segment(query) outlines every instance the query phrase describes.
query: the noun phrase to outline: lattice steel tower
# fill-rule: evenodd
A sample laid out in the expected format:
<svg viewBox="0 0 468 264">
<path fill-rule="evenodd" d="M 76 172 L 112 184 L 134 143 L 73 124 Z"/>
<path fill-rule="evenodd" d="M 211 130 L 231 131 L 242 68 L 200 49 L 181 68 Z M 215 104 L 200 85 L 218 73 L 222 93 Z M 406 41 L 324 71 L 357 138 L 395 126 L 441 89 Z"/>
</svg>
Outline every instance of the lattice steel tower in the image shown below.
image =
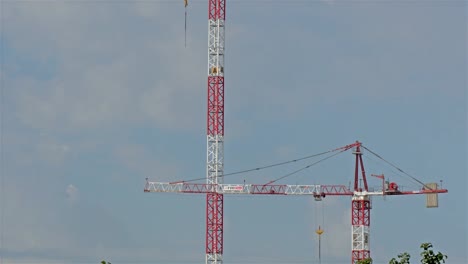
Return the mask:
<svg viewBox="0 0 468 264">
<path fill-rule="evenodd" d="M 224 67 L 225 29 L 225 0 L 209 0 L 208 19 L 208 82 L 207 131 L 207 184 L 211 184 L 212 188 L 216 188 L 215 185 L 223 183 L 224 159 Z M 214 191 L 207 194 L 206 199 L 206 263 L 222 263 L 223 245 L 223 194 Z"/>
</svg>

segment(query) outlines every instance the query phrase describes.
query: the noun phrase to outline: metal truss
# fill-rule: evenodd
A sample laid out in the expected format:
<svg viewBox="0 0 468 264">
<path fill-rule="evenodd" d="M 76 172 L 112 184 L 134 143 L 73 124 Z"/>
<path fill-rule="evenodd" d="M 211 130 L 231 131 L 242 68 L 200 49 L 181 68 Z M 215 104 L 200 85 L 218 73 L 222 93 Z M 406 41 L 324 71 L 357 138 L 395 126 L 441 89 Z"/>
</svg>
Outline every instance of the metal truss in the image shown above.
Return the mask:
<svg viewBox="0 0 468 264">
<path fill-rule="evenodd" d="M 223 241 L 223 201 L 224 197 L 222 194 L 214 193 L 207 193 L 207 216 L 211 216 L 207 218 L 206 249 L 206 263 L 222 263 Z"/>
<path fill-rule="evenodd" d="M 224 167 L 224 143 L 223 136 L 219 135 L 208 135 L 207 138 L 207 184 L 211 185 L 222 184 L 223 182 L 223 177 L 220 177 L 220 175 L 223 175 Z"/>
<path fill-rule="evenodd" d="M 322 197 L 330 195 L 347 195 L 352 196 L 353 192 L 343 185 L 273 185 L 251 184 L 209 184 L 187 183 L 152 182 L 148 181 L 145 186 L 144 192 L 158 192 L 181 193 L 207 193 L 230 194 L 234 194 L 257 195 L 261 194 L 266 195 L 305 195 L 320 196 Z"/>
<path fill-rule="evenodd" d="M 369 196 L 361 195 L 355 195 L 352 199 L 352 262 L 353 264 L 360 260 L 367 259 L 370 255 L 370 216 L 371 204 Z"/>
<path fill-rule="evenodd" d="M 209 0 L 208 7 L 208 100 L 207 111 L 207 158 L 206 185 L 201 189 L 210 190 L 207 192 L 206 211 L 206 264 L 210 263 L 222 264 L 223 244 L 223 194 L 216 191 L 218 184 L 223 184 L 224 158 L 224 65 L 225 31 L 225 0 Z"/>
<path fill-rule="evenodd" d="M 206 254 L 206 263 L 209 264 L 214 263 L 218 263 L 222 262 L 222 254 Z"/>
</svg>

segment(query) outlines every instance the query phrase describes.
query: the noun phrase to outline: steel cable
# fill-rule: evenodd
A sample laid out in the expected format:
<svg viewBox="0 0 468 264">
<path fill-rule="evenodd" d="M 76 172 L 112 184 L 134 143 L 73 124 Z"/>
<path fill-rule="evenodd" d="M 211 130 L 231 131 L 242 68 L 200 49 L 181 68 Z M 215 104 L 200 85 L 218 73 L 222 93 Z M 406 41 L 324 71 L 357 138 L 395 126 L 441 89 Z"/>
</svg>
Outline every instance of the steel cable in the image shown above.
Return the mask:
<svg viewBox="0 0 468 264">
<path fill-rule="evenodd" d="M 415 177 L 404 171 L 392 163 L 384 159 L 379 155 L 371 150 L 364 146 L 361 146 L 365 149 L 383 161 L 399 171 L 405 175 L 409 177 L 415 181 L 422 185 L 426 188 L 430 190 L 432 190 L 432 188 L 431 188 Z"/>
<path fill-rule="evenodd" d="M 297 159 L 295 159 L 283 162 L 276 163 L 260 167 L 238 171 L 233 172 L 220 175 L 216 176 L 219 177 L 224 177 L 229 176 L 246 173 L 254 171 L 257 171 L 270 168 L 288 164 L 304 160 L 323 155 L 336 151 L 337 149 L 333 150 L 331 150 L 324 152 L 307 156 Z M 207 179 L 204 177 L 202 178 L 197 178 L 186 180 L 184 180 L 173 182 L 170 183 L 177 183 L 190 182 Z"/>
<path fill-rule="evenodd" d="M 278 181 L 291 176 L 299 172 L 309 168 L 319 163 L 335 156 L 339 154 L 348 150 L 349 149 L 343 149 L 343 150 L 320 160 L 316 162 L 310 164 L 304 167 L 287 174 L 276 179 L 265 184 L 265 185 L 269 185 L 270 184 Z"/>
</svg>

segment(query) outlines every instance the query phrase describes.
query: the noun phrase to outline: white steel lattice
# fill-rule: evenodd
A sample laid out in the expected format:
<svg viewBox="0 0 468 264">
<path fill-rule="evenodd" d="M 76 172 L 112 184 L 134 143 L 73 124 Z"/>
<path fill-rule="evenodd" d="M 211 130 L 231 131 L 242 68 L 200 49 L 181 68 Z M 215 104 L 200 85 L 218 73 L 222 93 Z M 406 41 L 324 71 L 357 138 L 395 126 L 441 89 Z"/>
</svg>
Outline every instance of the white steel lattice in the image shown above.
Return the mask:
<svg viewBox="0 0 468 264">
<path fill-rule="evenodd" d="M 147 182 L 145 188 L 145 192 L 161 192 L 184 193 L 208 193 L 215 192 L 221 194 L 255 194 L 288 195 L 319 195 L 323 194 L 330 195 L 341 195 L 352 194 L 343 186 L 301 185 L 268 185 L 246 184 L 195 184 L 181 183 L 153 182 Z"/>
<path fill-rule="evenodd" d="M 207 264 L 218 263 L 222 263 L 222 254 L 206 254 L 206 262 Z"/>
<path fill-rule="evenodd" d="M 208 76 L 224 76 L 224 51 L 225 29 L 224 24 L 225 24 L 224 20 L 220 19 L 210 19 L 208 27 L 209 27 L 208 45 Z"/>
<path fill-rule="evenodd" d="M 360 251 L 361 250 L 370 250 L 369 243 L 369 227 L 367 226 L 352 226 L 352 240 L 353 238 L 352 245 L 352 250 Z"/>
<path fill-rule="evenodd" d="M 223 177 L 220 175 L 223 175 L 224 167 L 223 169 L 224 163 L 224 140 L 222 135 L 208 135 L 207 138 L 207 184 L 223 184 Z"/>
</svg>

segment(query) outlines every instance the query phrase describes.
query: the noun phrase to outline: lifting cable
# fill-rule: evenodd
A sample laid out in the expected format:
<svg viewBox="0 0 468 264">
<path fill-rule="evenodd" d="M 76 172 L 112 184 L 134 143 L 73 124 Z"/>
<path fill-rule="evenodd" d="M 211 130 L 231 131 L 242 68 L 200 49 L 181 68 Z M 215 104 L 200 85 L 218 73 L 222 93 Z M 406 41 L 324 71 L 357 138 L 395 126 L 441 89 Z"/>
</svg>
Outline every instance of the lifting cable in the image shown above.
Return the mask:
<svg viewBox="0 0 468 264">
<path fill-rule="evenodd" d="M 417 182 L 424 186 L 426 188 L 430 190 L 434 190 L 416 178 L 412 176 L 406 172 L 399 168 L 397 166 L 382 158 L 381 156 L 367 148 L 368 147 L 362 146 L 365 149 L 383 161 L 399 171 L 412 179 Z"/>
<path fill-rule="evenodd" d="M 229 176 L 246 173 L 254 171 L 257 171 L 265 169 L 279 166 L 304 160 L 319 156 L 333 152 L 334 152 L 340 149 L 333 149 L 335 150 L 331 150 L 320 153 L 307 156 L 300 158 L 287 161 L 268 165 L 260 167 L 249 169 L 223 174 L 216 177 L 224 177 Z M 196 178 L 192 179 L 173 182 L 171 182 L 171 184 L 188 182 L 190 182 L 207 179 L 204 177 L 202 178 Z M 301 171 L 315 164 L 311 164 L 306 167 L 301 169 L 298 171 L 292 173 L 291 175 Z M 336 154 L 338 154 L 348 149 L 345 149 L 338 153 Z M 281 179 L 286 177 L 290 175 L 286 175 L 281 178 Z M 324 160 L 329 158 L 330 157 L 323 159 Z M 273 181 L 274 182 L 278 180 L 280 179 Z"/>
<path fill-rule="evenodd" d="M 323 200 L 317 200 L 317 202 L 315 202 L 314 208 L 315 220 L 315 224 L 318 225 L 318 229 L 315 229 L 315 232 L 318 236 L 318 256 L 319 264 L 321 264 L 321 238 L 325 228 L 324 227 L 324 202 Z M 318 209 L 319 205 L 318 206 L 318 201 L 320 201 L 321 205 L 321 213 L 320 211 L 319 213 L 320 209 Z M 322 218 L 321 223 L 319 219 L 321 214 Z"/>
<path fill-rule="evenodd" d="M 324 222 L 325 214 L 324 210 L 324 206 L 325 200 L 322 200 L 321 202 L 322 206 L 321 210 L 322 218 L 322 224 L 321 222 L 322 227 L 325 227 Z"/>
<path fill-rule="evenodd" d="M 323 229 L 324 229 L 324 203 L 325 199 L 321 200 L 317 200 L 313 203 L 316 205 L 314 205 L 315 223 Z M 320 203 L 322 205 L 317 205 Z M 318 207 L 320 206 L 321 208 Z"/>
<path fill-rule="evenodd" d="M 188 0 L 184 0 L 185 12 L 185 29 L 184 27 L 185 33 L 184 40 L 185 42 L 184 47 L 186 47 L 186 43 L 187 29 L 187 12 Z"/>
</svg>

